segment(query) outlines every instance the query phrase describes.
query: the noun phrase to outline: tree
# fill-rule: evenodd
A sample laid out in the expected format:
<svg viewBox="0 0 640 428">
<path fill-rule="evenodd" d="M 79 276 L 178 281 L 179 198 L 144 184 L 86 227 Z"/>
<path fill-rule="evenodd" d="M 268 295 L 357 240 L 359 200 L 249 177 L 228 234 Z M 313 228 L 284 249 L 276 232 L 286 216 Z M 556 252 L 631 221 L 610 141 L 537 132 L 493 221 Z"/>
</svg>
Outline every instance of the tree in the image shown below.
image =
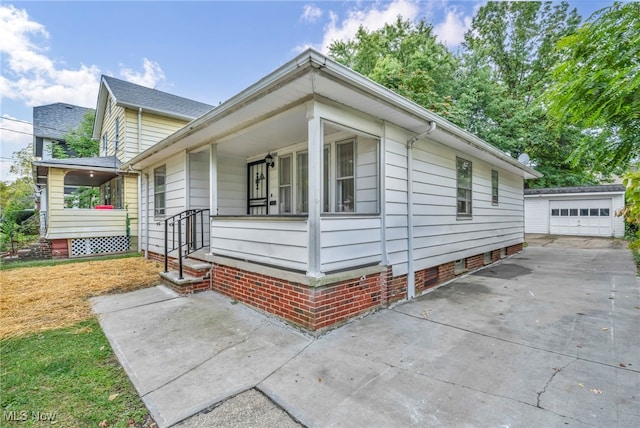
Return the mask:
<svg viewBox="0 0 640 428">
<path fill-rule="evenodd" d="M 361 26 L 354 39 L 347 41 L 334 41 L 329 48 L 329 55 L 339 62 L 366 76 L 401 95 L 410 99 L 428 109 L 446 116 L 450 114 L 452 105 L 450 97 L 454 81 L 453 76 L 457 69 L 457 59 L 444 45 L 438 42 L 431 26 L 422 21 L 415 24 L 398 17 L 394 24 L 385 24 L 383 28 L 369 32 Z"/>
<path fill-rule="evenodd" d="M 57 145 L 52 146 L 52 153 L 53 157 L 58 158 L 77 157 L 81 158 L 86 157 L 93 157 L 99 155 L 99 142 L 92 139 L 93 127 L 96 113 L 92 110 L 87 110 L 78 126 L 70 130 L 65 134 L 63 138 L 66 144 L 66 150 L 64 147 Z M 67 149 L 71 153 L 67 154 Z"/>
<path fill-rule="evenodd" d="M 562 120 L 566 120 L 578 126 L 589 128 L 599 138 L 583 140 L 575 155 L 576 162 L 587 156 L 595 156 L 595 161 L 602 169 L 626 168 L 629 162 L 640 155 L 640 3 L 631 2 L 624 4 L 618 3 L 597 12 L 575 32 L 559 40 L 557 44 L 557 53 L 563 59 L 553 67 L 554 82 L 545 92 L 549 113 Z"/>
</svg>

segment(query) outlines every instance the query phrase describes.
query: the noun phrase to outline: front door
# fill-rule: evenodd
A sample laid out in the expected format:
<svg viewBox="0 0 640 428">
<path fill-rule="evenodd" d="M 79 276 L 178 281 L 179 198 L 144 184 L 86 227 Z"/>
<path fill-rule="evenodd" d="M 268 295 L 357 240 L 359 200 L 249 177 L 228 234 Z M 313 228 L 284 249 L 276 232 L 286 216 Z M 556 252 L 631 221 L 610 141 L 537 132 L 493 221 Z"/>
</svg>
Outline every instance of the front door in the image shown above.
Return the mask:
<svg viewBox="0 0 640 428">
<path fill-rule="evenodd" d="M 247 213 L 249 215 L 268 215 L 268 193 L 269 189 L 268 168 L 268 164 L 263 160 L 248 163 L 248 189 L 247 196 L 248 194 Z"/>
</svg>

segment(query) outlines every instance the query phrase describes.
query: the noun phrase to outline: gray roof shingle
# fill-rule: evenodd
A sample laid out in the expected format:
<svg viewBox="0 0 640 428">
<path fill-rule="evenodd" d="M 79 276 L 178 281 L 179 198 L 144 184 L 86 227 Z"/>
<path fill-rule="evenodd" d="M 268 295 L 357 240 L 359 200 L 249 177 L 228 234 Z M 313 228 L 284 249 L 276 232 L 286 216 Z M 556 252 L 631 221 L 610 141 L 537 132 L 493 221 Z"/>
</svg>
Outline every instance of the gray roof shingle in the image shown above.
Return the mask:
<svg viewBox="0 0 640 428">
<path fill-rule="evenodd" d="M 213 106 L 164 92 L 142 86 L 108 76 L 102 76 L 105 82 L 119 104 L 137 107 L 187 118 L 194 119 L 211 110 Z"/>
<path fill-rule="evenodd" d="M 69 166 L 84 167 L 107 168 L 117 168 L 121 165 L 121 161 L 114 156 L 109 156 L 107 157 L 96 157 L 74 158 L 52 159 L 40 161 L 34 161 L 33 164 L 37 166 L 56 166 L 60 167 Z"/>
<path fill-rule="evenodd" d="M 65 135 L 72 129 L 78 126 L 81 122 L 82 118 L 87 111 L 93 111 L 93 109 L 78 106 L 64 103 L 54 103 L 54 104 L 39 106 L 33 108 L 33 122 L 34 128 L 33 132 L 36 137 L 44 137 L 59 140 L 63 140 Z"/>
<path fill-rule="evenodd" d="M 569 187 L 543 188 L 525 189 L 524 194 L 527 195 L 537 195 L 560 194 L 585 193 L 619 192 L 623 192 L 626 190 L 624 186 L 620 184 L 610 184 L 608 185 L 591 186 Z"/>
</svg>

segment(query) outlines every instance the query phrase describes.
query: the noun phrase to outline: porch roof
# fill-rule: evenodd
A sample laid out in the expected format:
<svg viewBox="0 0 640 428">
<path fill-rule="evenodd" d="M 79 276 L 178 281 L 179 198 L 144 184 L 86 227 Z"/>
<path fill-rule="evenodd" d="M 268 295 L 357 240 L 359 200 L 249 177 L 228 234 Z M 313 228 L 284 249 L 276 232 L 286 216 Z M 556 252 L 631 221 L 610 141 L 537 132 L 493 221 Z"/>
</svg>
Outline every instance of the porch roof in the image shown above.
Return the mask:
<svg viewBox="0 0 640 428">
<path fill-rule="evenodd" d="M 124 168 L 142 169 L 183 150 L 190 150 L 211 142 L 218 142 L 226 137 L 244 134 L 254 124 L 266 119 L 282 120 L 283 113 L 289 109 L 292 117 L 303 118 L 304 110 L 295 107 L 314 97 L 343 105 L 404 128 L 420 136 L 430 129 L 432 123 L 436 124 L 435 129 L 429 134 L 429 138 L 452 148 L 468 153 L 526 178 L 542 177 L 540 173 L 443 118 L 310 48 L 259 81 L 124 164 Z M 293 127 L 271 126 L 280 132 L 298 132 Z M 265 144 L 266 138 L 252 139 L 252 145 Z M 264 152 L 268 151 L 270 147 L 264 146 Z"/>
<path fill-rule="evenodd" d="M 34 168 L 36 172 L 36 184 L 45 185 L 49 167 L 74 170 L 67 183 L 68 185 L 98 186 L 109 180 L 117 175 L 118 170 L 121 165 L 121 161 L 114 156 L 106 157 L 74 158 L 41 160 L 32 162 Z"/>
</svg>

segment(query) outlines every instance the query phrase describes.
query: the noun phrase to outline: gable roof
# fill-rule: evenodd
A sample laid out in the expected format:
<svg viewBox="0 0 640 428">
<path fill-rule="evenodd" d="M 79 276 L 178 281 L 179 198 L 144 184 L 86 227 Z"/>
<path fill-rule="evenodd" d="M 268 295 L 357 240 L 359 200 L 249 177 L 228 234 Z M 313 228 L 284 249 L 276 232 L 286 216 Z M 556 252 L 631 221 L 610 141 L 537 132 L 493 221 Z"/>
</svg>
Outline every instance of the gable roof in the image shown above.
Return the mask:
<svg viewBox="0 0 640 428">
<path fill-rule="evenodd" d="M 525 165 L 474 135 L 410 100 L 310 48 L 257 82 L 122 165 L 140 169 L 181 151 L 191 149 L 234 133 L 239 124 L 252 122 L 271 113 L 280 111 L 313 98 L 327 99 L 336 104 L 365 113 L 382 121 L 392 123 L 416 135 L 407 145 L 429 134 L 429 138 L 456 150 L 462 151 L 525 178 L 539 178 L 542 174 Z"/>
<path fill-rule="evenodd" d="M 84 115 L 87 111 L 94 111 L 92 109 L 64 103 L 55 103 L 47 105 L 33 107 L 33 133 L 35 137 L 40 137 L 49 138 L 57 140 L 64 140 L 64 136 L 72 129 L 78 126 L 81 122 Z"/>
<path fill-rule="evenodd" d="M 101 128 L 107 104 L 108 94 L 112 97 L 116 105 L 137 110 L 141 108 L 145 112 L 151 112 L 162 116 L 190 121 L 204 114 L 213 108 L 213 106 L 158 90 L 146 87 L 108 76 L 102 75 L 96 110 L 96 119 L 94 127 L 93 138 L 98 139 L 101 133 Z"/>
<path fill-rule="evenodd" d="M 587 186 L 566 187 L 546 188 L 541 188 L 525 189 L 524 194 L 527 195 L 551 195 L 572 194 L 595 193 L 624 193 L 626 189 L 622 184 L 613 184 L 609 185 Z"/>
</svg>

